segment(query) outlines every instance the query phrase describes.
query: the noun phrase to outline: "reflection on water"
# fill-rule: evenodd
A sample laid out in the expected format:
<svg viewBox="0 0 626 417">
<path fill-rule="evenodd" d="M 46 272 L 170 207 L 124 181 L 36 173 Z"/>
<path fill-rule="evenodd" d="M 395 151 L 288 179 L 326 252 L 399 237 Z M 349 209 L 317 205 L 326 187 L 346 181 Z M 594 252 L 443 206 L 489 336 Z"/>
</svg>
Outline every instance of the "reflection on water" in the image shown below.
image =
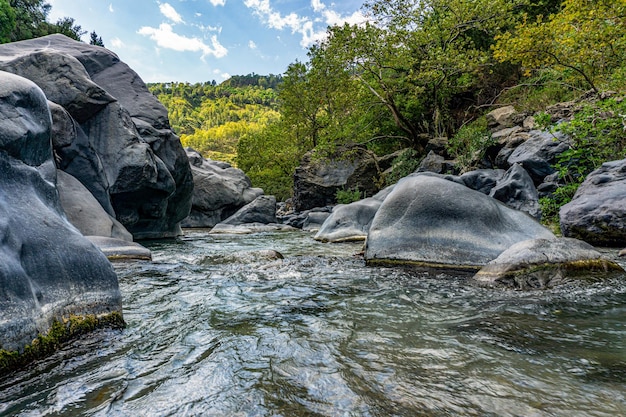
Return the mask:
<svg viewBox="0 0 626 417">
<path fill-rule="evenodd" d="M 196 230 L 177 240 L 149 243 L 155 261 L 117 264 L 128 327 L 122 331 L 101 331 L 84 340 L 72 342 L 51 357 L 0 381 L 0 415 L 129 416 L 205 415 L 214 416 L 626 416 L 626 277 L 603 283 L 574 285 L 544 292 L 518 292 L 473 287 L 466 278 L 398 269 L 365 267 L 358 244 L 322 245 L 301 232 L 247 236 L 210 236 Z M 284 259 L 268 256 L 267 248 L 280 252 Z"/>
</svg>

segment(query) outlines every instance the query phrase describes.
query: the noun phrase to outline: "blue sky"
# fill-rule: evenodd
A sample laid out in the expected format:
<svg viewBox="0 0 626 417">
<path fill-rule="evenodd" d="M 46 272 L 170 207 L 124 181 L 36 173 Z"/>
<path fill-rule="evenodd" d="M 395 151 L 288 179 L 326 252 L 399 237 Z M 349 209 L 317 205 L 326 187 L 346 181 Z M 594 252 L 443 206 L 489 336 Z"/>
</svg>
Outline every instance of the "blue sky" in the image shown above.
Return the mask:
<svg viewBox="0 0 626 417">
<path fill-rule="evenodd" d="M 244 75 L 254 72 L 258 74 L 283 74 L 289 64 L 297 60 L 306 61 L 307 48 L 325 35 L 326 26 L 346 22 L 361 23 L 365 20 L 361 12 L 362 0 L 338 0 L 334 2 L 322 0 L 93 0 L 46 0 L 52 7 L 49 20 L 54 21 L 61 17 L 73 17 L 77 23 L 90 32 L 94 30 L 101 36 L 106 47 L 114 52 L 147 82 L 187 81 L 192 83 L 215 80 L 219 83 L 231 75 Z M 89 34 L 82 38 L 88 42 Z"/>
</svg>

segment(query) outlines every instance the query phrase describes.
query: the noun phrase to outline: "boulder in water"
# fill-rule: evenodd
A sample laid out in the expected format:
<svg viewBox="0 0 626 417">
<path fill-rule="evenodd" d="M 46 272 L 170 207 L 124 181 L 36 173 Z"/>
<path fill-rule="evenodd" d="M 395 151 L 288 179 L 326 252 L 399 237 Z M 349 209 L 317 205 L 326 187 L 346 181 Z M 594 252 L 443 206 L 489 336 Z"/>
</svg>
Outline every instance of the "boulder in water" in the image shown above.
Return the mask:
<svg viewBox="0 0 626 417">
<path fill-rule="evenodd" d="M 544 289 L 568 282 L 575 279 L 604 279 L 611 273 L 624 273 L 623 269 L 613 261 L 607 258 L 590 245 L 580 240 L 569 238 L 559 239 L 534 239 L 520 242 L 513 245 L 481 269 L 473 278 L 477 282 L 484 285 L 525 290 L 530 289 Z"/>
<path fill-rule="evenodd" d="M 18 365 L 40 354 L 47 354 L 52 347 L 46 341 L 71 335 L 70 323 L 102 324 L 106 321 L 119 325 L 123 324 L 120 292 L 116 274 L 107 258 L 73 226 L 68 222 L 63 212 L 55 185 L 56 175 L 50 138 L 51 119 L 45 95 L 34 83 L 18 76 L 0 71 L 0 179 L 0 237 L 0 336 L 0 357 L 12 351 L 23 352 L 25 347 L 31 345 L 27 355 L 23 356 L 9 354 L 0 360 L 0 374 L 12 366 Z"/>
<path fill-rule="evenodd" d="M 532 238 L 555 239 L 551 232 L 526 214 L 509 208 L 495 199 L 451 181 L 427 175 L 411 175 L 399 181 L 378 210 L 371 225 L 366 242 L 365 257 L 368 264 L 401 264 L 440 268 L 476 270 L 494 259 L 515 243 Z"/>
</svg>

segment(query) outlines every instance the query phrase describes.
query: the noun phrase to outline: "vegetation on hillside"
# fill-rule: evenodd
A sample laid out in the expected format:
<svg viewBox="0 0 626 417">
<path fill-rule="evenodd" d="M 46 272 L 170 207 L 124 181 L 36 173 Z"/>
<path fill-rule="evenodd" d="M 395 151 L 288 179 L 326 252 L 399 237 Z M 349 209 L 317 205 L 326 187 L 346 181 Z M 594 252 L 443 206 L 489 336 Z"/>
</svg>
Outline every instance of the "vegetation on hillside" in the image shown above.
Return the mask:
<svg viewBox="0 0 626 417">
<path fill-rule="evenodd" d="M 279 117 L 261 129 L 245 134 L 239 142 L 237 162 L 259 186 L 289 184 L 295 167 L 304 153 L 310 150 L 323 154 L 342 144 L 356 144 L 381 154 L 408 146 L 415 151 L 416 158 L 422 157 L 428 138 L 443 136 L 450 138 L 450 152 L 469 169 L 476 156 L 491 144 L 482 115 L 496 106 L 512 104 L 522 111 L 542 111 L 549 105 L 577 97 L 589 90 L 598 92 L 610 89 L 624 93 L 626 78 L 626 0 L 541 0 L 370 0 L 363 6 L 370 19 L 368 24 L 330 27 L 325 40 L 309 49 L 308 62 L 296 62 L 288 67 L 278 93 Z M 575 137 L 580 131 L 586 139 L 573 141 L 573 151 L 565 154 L 558 167 L 564 178 L 576 178 L 576 181 L 562 181 L 569 197 L 583 176 L 568 169 L 588 171 L 603 159 L 624 157 L 624 112 L 614 100 L 601 105 L 604 110 L 584 112 L 569 124 L 560 127 Z M 593 133 L 589 127 L 598 126 L 597 111 L 615 115 Z M 599 153 L 590 152 L 591 148 L 604 150 Z M 282 196 L 290 192 L 284 187 Z"/>
<path fill-rule="evenodd" d="M 161 83 L 147 84 L 150 91 L 167 107 L 171 125 L 175 132 L 180 135 L 183 146 L 194 148 L 208 158 L 234 163 L 236 155 L 238 142 L 244 135 L 256 132 L 278 119 L 276 87 L 281 80 L 280 76 L 262 76 L 252 74 L 245 76 L 236 76 L 218 85 L 215 81 L 195 84 L 183 83 Z"/>
</svg>

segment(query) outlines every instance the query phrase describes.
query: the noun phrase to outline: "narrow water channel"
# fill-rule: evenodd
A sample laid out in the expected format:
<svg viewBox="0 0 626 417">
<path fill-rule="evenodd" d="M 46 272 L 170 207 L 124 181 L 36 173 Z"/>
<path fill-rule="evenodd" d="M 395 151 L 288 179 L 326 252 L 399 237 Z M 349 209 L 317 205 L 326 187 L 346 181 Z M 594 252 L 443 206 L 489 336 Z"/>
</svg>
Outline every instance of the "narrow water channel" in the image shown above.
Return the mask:
<svg viewBox="0 0 626 417">
<path fill-rule="evenodd" d="M 103 330 L 85 339 L 69 343 L 53 356 L 0 381 L 0 416 L 509 416 L 626 416 L 626 276 L 601 283 L 577 284 L 542 292 L 504 291 L 474 287 L 466 277 L 426 273 L 396 268 L 365 267 L 358 244 L 321 244 L 302 232 L 231 236 L 209 235 L 202 231 L 187 231 L 184 237 L 170 241 L 148 242 L 155 261 L 116 264 L 128 327 L 122 331 Z M 266 250 L 279 251 L 285 259 L 274 259 Z"/>
</svg>

